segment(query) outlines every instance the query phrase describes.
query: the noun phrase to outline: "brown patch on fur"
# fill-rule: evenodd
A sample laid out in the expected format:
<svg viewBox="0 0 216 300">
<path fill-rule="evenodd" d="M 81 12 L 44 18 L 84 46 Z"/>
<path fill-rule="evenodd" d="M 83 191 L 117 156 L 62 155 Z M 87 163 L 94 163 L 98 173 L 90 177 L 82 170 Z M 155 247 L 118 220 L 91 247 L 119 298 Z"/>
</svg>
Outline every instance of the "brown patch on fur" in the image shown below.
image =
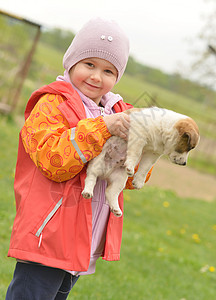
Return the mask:
<svg viewBox="0 0 216 300">
<path fill-rule="evenodd" d="M 174 127 L 178 130 L 180 137 L 180 138 L 177 145 L 176 151 L 180 153 L 187 152 L 194 148 L 195 148 L 199 141 L 199 130 L 197 125 L 193 119 L 189 118 L 185 118 L 178 121 Z"/>
<path fill-rule="evenodd" d="M 143 110 L 143 108 L 132 108 L 130 109 L 126 110 L 123 112 L 129 115 L 134 112 Z"/>
</svg>

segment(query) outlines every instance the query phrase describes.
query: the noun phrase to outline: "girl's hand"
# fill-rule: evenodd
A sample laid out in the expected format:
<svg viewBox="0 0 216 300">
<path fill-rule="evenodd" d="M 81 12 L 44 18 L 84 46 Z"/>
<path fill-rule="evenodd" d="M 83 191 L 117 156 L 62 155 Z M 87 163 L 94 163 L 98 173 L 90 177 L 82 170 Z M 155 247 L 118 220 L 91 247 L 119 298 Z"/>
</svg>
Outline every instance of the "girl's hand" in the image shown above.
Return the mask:
<svg viewBox="0 0 216 300">
<path fill-rule="evenodd" d="M 103 117 L 108 130 L 110 133 L 112 135 L 120 137 L 123 139 L 127 140 L 128 136 L 128 133 L 130 125 L 130 119 L 129 115 L 128 115 L 123 112 L 119 113 L 118 113 Z"/>
</svg>

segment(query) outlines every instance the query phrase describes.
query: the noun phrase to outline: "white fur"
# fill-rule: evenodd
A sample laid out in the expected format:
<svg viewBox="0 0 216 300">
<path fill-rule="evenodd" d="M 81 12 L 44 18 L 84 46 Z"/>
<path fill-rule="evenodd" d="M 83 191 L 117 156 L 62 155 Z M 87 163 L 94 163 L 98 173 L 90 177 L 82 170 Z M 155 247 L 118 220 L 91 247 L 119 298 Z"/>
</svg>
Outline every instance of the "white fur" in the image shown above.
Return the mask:
<svg viewBox="0 0 216 300">
<path fill-rule="evenodd" d="M 185 165 L 187 160 L 188 152 L 180 153 L 175 151 L 176 146 L 179 139 L 179 131 L 173 126 L 180 120 L 189 117 L 176 113 L 172 111 L 155 107 L 135 110 L 130 113 L 130 126 L 128 138 L 128 142 L 118 137 L 112 136 L 105 144 L 101 153 L 88 164 L 87 175 L 85 182 L 85 187 L 82 193 L 84 198 L 92 198 L 94 187 L 96 183 L 97 177 L 107 180 L 106 199 L 110 206 L 111 211 L 117 216 L 120 217 L 122 213 L 118 203 L 118 197 L 120 193 L 124 188 L 128 178 L 134 176 L 133 185 L 137 190 L 143 187 L 147 174 L 155 162 L 164 154 L 168 155 L 171 161 L 176 164 Z M 139 164 L 138 171 L 134 174 L 134 169 Z"/>
</svg>

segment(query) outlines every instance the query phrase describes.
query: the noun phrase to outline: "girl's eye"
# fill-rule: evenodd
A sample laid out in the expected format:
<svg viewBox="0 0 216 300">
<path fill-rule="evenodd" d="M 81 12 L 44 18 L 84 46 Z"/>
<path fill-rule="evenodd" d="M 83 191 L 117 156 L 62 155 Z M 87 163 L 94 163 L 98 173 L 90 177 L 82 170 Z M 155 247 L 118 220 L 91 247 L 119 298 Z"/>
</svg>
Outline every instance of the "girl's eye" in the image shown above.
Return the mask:
<svg viewBox="0 0 216 300">
<path fill-rule="evenodd" d="M 104 71 L 109 74 L 113 74 L 114 73 L 110 70 L 108 69 Z"/>
<path fill-rule="evenodd" d="M 90 67 L 94 67 L 94 65 L 92 63 L 88 62 L 86 62 L 86 65 Z"/>
</svg>

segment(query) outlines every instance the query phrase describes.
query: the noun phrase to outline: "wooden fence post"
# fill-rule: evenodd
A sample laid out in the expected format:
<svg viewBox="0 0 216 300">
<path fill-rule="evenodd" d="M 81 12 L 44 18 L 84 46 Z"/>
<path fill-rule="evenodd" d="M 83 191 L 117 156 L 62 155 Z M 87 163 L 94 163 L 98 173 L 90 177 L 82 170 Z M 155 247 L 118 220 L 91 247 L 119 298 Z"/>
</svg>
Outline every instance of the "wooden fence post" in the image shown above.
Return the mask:
<svg viewBox="0 0 216 300">
<path fill-rule="evenodd" d="M 31 64 L 32 58 L 34 53 L 41 33 L 40 26 L 38 26 L 35 38 L 32 46 L 24 63 L 23 66 L 19 72 L 18 72 L 16 81 L 18 82 L 18 83 L 14 96 L 12 100 L 11 107 L 11 111 L 9 112 L 13 112 L 15 109 L 17 105 L 20 95 L 24 82 L 29 70 Z"/>
</svg>

